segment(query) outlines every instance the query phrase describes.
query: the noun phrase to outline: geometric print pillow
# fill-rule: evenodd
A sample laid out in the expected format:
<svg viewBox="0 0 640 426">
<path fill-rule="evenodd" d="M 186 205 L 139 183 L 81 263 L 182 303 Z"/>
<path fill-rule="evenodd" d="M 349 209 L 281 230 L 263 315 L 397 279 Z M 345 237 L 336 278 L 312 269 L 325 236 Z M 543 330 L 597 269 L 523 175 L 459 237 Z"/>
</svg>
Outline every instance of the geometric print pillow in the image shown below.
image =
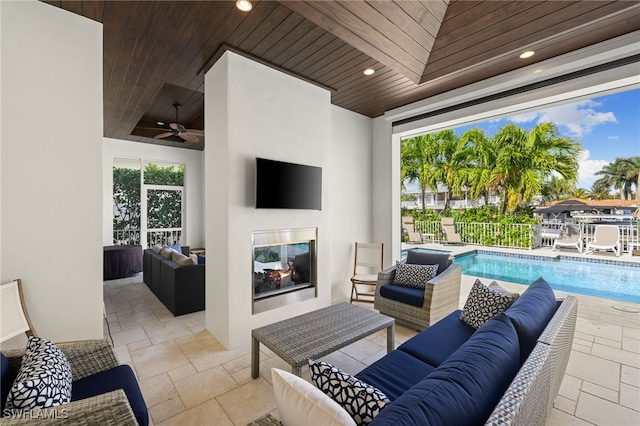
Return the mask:
<svg viewBox="0 0 640 426">
<path fill-rule="evenodd" d="M 476 280 L 472 287 L 459 319 L 477 329 L 494 316 L 504 311 L 520 296 L 516 293 L 510 293 L 506 294 L 499 291 L 500 287 L 494 282 L 490 283 L 493 288 L 484 285 L 480 280 Z"/>
<path fill-rule="evenodd" d="M 37 337 L 29 337 L 25 353 L 17 376 L 7 398 L 6 408 L 12 410 L 32 410 L 38 408 L 46 408 L 70 402 L 71 398 L 72 374 L 70 365 L 62 351 L 53 343 L 45 339 Z"/>
<path fill-rule="evenodd" d="M 309 359 L 309 365 L 312 382 L 315 386 L 343 407 L 351 416 L 358 425 L 368 425 L 379 412 L 391 402 L 383 392 L 373 386 L 362 381 L 356 378 L 328 363 L 321 361 Z"/>
<path fill-rule="evenodd" d="M 437 275 L 438 268 L 438 264 L 432 265 L 410 264 L 403 263 L 396 261 L 396 273 L 392 284 L 422 289 L 424 289 L 427 282 Z"/>
</svg>

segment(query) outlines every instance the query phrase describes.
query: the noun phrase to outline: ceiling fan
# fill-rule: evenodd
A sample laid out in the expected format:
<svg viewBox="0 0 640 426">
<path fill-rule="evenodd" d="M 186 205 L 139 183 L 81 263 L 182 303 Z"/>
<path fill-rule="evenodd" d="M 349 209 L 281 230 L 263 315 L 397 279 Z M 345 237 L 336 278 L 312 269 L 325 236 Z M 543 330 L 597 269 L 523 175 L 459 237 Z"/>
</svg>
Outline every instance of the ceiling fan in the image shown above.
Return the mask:
<svg viewBox="0 0 640 426">
<path fill-rule="evenodd" d="M 172 136 L 176 136 L 181 138 L 186 141 L 197 143 L 200 142 L 200 137 L 204 137 L 204 133 L 202 130 L 192 129 L 186 129 L 183 125 L 179 123 L 179 110 L 182 105 L 178 103 L 174 103 L 173 105 L 176 111 L 176 117 L 175 122 L 170 123 L 169 126 L 171 130 L 154 136 L 155 139 L 159 139 L 168 137 Z"/>
</svg>

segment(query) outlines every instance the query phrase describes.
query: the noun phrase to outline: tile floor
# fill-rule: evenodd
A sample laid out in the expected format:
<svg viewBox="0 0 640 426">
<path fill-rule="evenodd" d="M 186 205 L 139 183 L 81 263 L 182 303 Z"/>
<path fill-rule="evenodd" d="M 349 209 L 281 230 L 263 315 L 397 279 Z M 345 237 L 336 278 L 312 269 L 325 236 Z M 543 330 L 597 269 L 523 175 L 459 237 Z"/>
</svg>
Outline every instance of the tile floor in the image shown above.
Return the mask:
<svg viewBox="0 0 640 426">
<path fill-rule="evenodd" d="M 271 387 L 270 367 L 289 369 L 288 365 L 261 345 L 261 377 L 255 380 L 250 378 L 250 345 L 228 351 L 206 331 L 204 312 L 175 317 L 163 306 L 142 281 L 142 275 L 138 274 L 132 278 L 104 282 L 104 297 L 106 310 L 105 335 L 110 331 L 119 360 L 132 366 L 138 377 L 154 425 L 243 425 L 269 412 L 278 417 Z M 548 425 L 640 425 L 640 305 L 579 295 L 579 310 L 576 334 L 567 371 L 553 410 L 548 420 Z M 387 342 L 384 330 L 324 358 L 328 361 L 353 374 L 384 355 Z M 398 344 L 413 336 L 417 332 L 396 325 L 396 340 Z M 463 275 L 461 306 L 475 278 Z M 524 286 L 501 282 L 504 287 L 523 292 Z"/>
</svg>

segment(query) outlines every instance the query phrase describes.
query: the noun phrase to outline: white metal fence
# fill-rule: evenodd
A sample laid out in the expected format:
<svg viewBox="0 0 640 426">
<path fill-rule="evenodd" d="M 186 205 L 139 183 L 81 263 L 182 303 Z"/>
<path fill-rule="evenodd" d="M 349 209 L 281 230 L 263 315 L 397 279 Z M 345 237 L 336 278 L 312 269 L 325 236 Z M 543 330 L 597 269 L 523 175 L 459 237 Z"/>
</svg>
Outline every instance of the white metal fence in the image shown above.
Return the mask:
<svg viewBox="0 0 640 426">
<path fill-rule="evenodd" d="M 557 222 L 542 223 L 537 225 L 523 224 L 473 223 L 456 222 L 456 229 L 465 244 L 527 249 L 538 247 L 552 247 L 555 239 L 560 237 L 564 224 Z M 623 252 L 628 251 L 633 246 L 637 248 L 640 243 L 640 225 L 635 223 L 619 224 L 621 247 Z M 415 223 L 415 230 L 423 235 L 425 241 L 443 242 L 447 239 L 442 231 L 440 222 L 424 221 L 419 221 Z M 589 224 L 581 223 L 584 246 L 593 240 L 595 230 L 598 224 L 593 223 Z"/>
<path fill-rule="evenodd" d="M 156 244 L 163 245 L 171 245 L 179 242 L 182 243 L 182 228 L 167 228 L 163 229 L 148 229 L 143 231 L 139 229 L 119 230 L 113 230 L 113 245 L 141 245 L 145 248 L 151 247 Z"/>
</svg>

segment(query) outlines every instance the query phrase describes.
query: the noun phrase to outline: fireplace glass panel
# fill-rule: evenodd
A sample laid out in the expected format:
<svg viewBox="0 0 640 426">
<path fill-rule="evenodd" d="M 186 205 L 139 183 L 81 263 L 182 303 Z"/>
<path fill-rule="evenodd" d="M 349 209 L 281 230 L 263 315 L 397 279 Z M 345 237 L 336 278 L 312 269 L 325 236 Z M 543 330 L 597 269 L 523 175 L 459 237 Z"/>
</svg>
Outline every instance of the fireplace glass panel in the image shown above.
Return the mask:
<svg viewBox="0 0 640 426">
<path fill-rule="evenodd" d="M 258 299 L 289 291 L 305 288 L 310 286 L 311 269 L 310 242 L 282 244 L 254 247 L 253 259 L 254 263 L 254 272 L 253 281 L 255 298 Z"/>
</svg>

